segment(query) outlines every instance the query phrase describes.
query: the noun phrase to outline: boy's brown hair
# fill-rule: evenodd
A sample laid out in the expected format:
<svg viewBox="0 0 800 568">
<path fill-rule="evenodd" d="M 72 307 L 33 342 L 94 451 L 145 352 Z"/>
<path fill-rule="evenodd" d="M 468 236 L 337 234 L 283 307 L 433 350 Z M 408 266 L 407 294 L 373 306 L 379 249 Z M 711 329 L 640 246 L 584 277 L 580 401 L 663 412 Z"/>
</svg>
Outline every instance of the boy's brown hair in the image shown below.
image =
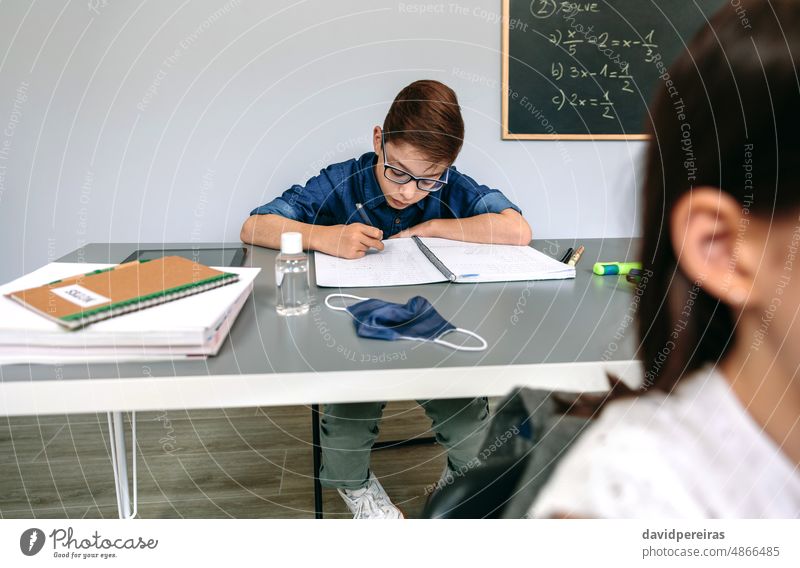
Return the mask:
<svg viewBox="0 0 800 568">
<path fill-rule="evenodd" d="M 385 119 L 383 128 L 386 141 L 407 143 L 422 152 L 433 162 L 453 164 L 463 144 L 464 125 L 456 95 L 454 91 L 442 83 L 434 80 L 420 80 L 412 83 L 401 90 L 394 100 Z"/>
</svg>

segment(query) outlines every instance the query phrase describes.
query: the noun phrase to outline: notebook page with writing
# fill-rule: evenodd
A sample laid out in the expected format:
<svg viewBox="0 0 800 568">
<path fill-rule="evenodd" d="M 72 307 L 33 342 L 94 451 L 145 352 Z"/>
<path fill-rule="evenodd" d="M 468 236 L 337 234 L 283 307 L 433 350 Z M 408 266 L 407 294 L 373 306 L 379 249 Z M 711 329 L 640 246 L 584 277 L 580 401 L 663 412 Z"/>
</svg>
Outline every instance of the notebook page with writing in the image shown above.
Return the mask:
<svg viewBox="0 0 800 568">
<path fill-rule="evenodd" d="M 380 252 L 372 249 L 361 259 L 343 259 L 315 251 L 315 263 L 316 285 L 322 287 L 372 287 L 410 285 L 440 282 L 445 280 L 442 274 L 425 256 L 411 238 L 384 239 L 384 250 Z"/>
<path fill-rule="evenodd" d="M 438 238 L 422 238 L 422 240 L 444 265 L 456 275 L 456 282 L 493 282 L 535 280 L 566 279 L 575 277 L 575 269 L 548 256 L 532 247 L 526 246 L 498 245 L 469 243 Z"/>
</svg>

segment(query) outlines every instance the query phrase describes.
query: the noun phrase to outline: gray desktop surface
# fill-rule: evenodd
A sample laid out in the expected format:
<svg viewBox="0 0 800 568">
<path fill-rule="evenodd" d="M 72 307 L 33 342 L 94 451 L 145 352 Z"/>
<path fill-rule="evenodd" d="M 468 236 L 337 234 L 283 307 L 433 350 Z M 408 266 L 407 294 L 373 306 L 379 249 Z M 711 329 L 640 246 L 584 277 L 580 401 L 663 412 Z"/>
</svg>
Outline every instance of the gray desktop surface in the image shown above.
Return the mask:
<svg viewBox="0 0 800 568">
<path fill-rule="evenodd" d="M 312 260 L 311 281 L 315 305 L 307 316 L 286 318 L 276 315 L 273 265 L 276 251 L 250 246 L 243 265 L 262 267 L 250 297 L 219 354 L 206 360 L 117 364 L 9 365 L 0 367 L 0 379 L 7 381 L 67 380 L 100 377 L 156 377 L 368 370 L 607 361 L 627 361 L 635 358 L 632 320 L 636 308 L 632 286 L 621 277 L 600 277 L 592 274 L 592 264 L 598 260 L 617 261 L 637 259 L 637 242 L 631 239 L 581 239 L 586 248 L 574 280 L 473 284 L 438 284 L 384 288 L 337 289 L 315 287 Z M 388 342 L 357 337 L 349 314 L 330 310 L 322 304 L 326 294 L 339 292 L 403 303 L 415 294 L 426 297 L 444 317 L 456 326 L 472 330 L 486 339 L 489 348 L 482 352 L 456 352 L 436 344 L 410 341 Z M 90 244 L 57 260 L 64 262 L 119 262 L 138 248 L 158 247 L 162 244 L 114 243 Z M 532 243 L 535 248 L 558 258 L 568 246 L 577 246 L 575 240 L 544 240 Z M 223 246 L 223 243 L 169 243 L 176 247 Z"/>
</svg>

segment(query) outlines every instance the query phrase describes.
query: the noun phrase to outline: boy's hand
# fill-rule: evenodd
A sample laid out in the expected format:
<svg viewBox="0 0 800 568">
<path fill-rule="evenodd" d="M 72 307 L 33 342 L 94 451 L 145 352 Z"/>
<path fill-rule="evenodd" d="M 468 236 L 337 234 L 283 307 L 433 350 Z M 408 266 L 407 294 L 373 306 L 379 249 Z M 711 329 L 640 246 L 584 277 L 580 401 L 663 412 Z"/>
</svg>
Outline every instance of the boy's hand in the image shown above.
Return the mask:
<svg viewBox="0 0 800 568">
<path fill-rule="evenodd" d="M 338 225 L 325 227 L 318 244 L 315 248 L 329 254 L 348 259 L 355 259 L 363 257 L 369 248 L 374 248 L 380 251 L 385 248 L 381 240 L 383 235 L 380 229 L 361 223 L 354 223 L 347 225 Z"/>
<path fill-rule="evenodd" d="M 414 236 L 425 237 L 430 237 L 439 236 L 435 233 L 434 224 L 434 220 L 429 220 L 404 230 L 390 237 L 390 239 L 399 238 L 405 238 Z"/>
</svg>

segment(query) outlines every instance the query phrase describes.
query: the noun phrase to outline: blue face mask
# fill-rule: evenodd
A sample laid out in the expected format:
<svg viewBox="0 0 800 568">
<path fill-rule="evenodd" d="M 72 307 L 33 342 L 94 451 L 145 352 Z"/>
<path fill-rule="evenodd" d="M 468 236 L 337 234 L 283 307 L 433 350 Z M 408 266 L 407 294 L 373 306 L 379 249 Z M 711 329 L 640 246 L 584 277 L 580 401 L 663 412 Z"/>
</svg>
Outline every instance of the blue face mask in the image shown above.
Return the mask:
<svg viewBox="0 0 800 568">
<path fill-rule="evenodd" d="M 481 351 L 487 348 L 487 341 L 473 332 L 456 327 L 442 317 L 425 298 L 417 295 L 404 304 L 393 303 L 377 299 L 369 299 L 347 294 L 330 294 L 325 299 L 326 306 L 336 311 L 347 311 L 353 317 L 357 335 L 362 337 L 387 340 L 407 339 L 421 341 L 431 341 L 457 350 L 468 351 Z M 482 345 L 473 347 L 458 345 L 442 340 L 441 337 L 452 332 L 461 332 L 477 339 Z M 359 300 L 359 302 L 346 306 L 332 306 L 330 300 L 337 297 Z"/>
</svg>

